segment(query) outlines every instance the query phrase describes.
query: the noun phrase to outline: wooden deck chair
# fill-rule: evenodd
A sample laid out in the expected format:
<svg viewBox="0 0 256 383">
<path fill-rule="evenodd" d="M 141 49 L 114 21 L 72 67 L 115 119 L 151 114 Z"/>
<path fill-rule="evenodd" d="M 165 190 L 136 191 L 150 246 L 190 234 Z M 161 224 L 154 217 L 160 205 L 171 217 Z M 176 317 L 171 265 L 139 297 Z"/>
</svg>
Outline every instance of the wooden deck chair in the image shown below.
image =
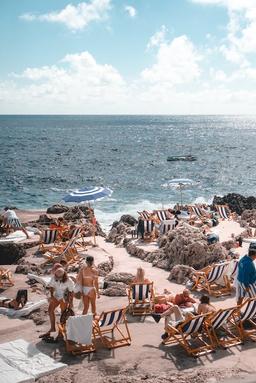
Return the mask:
<svg viewBox="0 0 256 383">
<path fill-rule="evenodd" d="M 215 205 L 216 208 L 219 215 L 221 219 L 226 220 L 226 219 L 228 220 L 233 219 L 233 215 L 230 210 L 228 206 L 229 205 Z"/>
<path fill-rule="evenodd" d="M 154 210 L 153 213 L 154 215 L 155 213 L 158 218 L 160 222 L 166 220 L 170 219 L 169 218 L 169 215 L 167 210 Z"/>
<path fill-rule="evenodd" d="M 54 251 L 49 251 L 43 255 L 46 259 L 46 263 L 59 262 L 64 259 L 67 263 L 67 264 L 71 264 L 77 262 L 81 260 L 81 256 L 79 255 L 75 246 L 75 244 L 77 239 L 76 237 L 72 239 L 71 239 L 65 244 L 57 249 L 58 250 L 54 249 Z"/>
<path fill-rule="evenodd" d="M 137 315 L 141 316 L 142 315 L 146 315 L 151 314 L 154 310 L 154 293 L 153 282 L 149 282 L 151 283 L 131 283 L 129 288 L 127 290 L 128 299 L 129 303 L 129 310 L 131 314 L 135 316 Z"/>
<path fill-rule="evenodd" d="M 122 309 L 117 309 L 109 311 L 102 312 L 99 318 L 94 320 L 94 324 L 93 329 L 95 338 L 99 337 L 102 341 L 103 345 L 109 349 L 130 345 L 131 343 L 131 338 L 129 330 L 125 313 L 126 313 L 126 308 L 120 308 Z"/>
<path fill-rule="evenodd" d="M 199 218 L 201 218 L 205 217 L 204 211 L 198 206 L 196 205 L 193 205 L 189 206 L 189 211 L 191 216 L 194 215 L 195 215 Z"/>
<path fill-rule="evenodd" d="M 45 247 L 45 245 L 49 245 L 52 244 L 52 245 L 56 242 L 58 234 L 58 230 L 54 229 L 55 230 L 50 229 L 47 229 L 43 231 L 43 232 L 40 239 L 40 242 L 38 250 L 42 252 L 49 250 L 49 247 Z"/>
<path fill-rule="evenodd" d="M 95 340 L 93 328 L 93 315 L 91 314 L 84 315 L 70 316 L 67 321 L 65 325 L 58 324 L 59 331 L 62 335 L 64 339 L 66 346 L 66 351 L 74 355 L 77 355 L 85 353 L 90 353 L 96 351 L 95 346 Z"/>
<path fill-rule="evenodd" d="M 224 262 L 222 263 L 214 264 L 211 266 L 201 270 L 202 271 L 195 272 L 196 280 L 192 290 L 196 290 L 200 289 L 205 290 L 209 294 L 217 297 L 225 295 L 231 295 L 231 289 L 226 284 L 224 277 L 229 264 L 229 262 Z M 221 286 L 218 282 L 222 276 L 223 278 L 224 286 Z"/>
<path fill-rule="evenodd" d="M 243 341 L 247 339 L 248 338 L 254 341 L 256 341 L 256 297 L 252 298 L 249 298 L 239 307 L 237 311 L 236 316 L 234 323 L 238 331 L 239 335 L 242 340 Z"/>
<path fill-rule="evenodd" d="M 161 221 L 159 228 L 160 234 L 163 235 L 167 233 L 169 231 L 175 229 L 176 221 L 174 220 L 165 220 Z"/>
<path fill-rule="evenodd" d="M 0 267 L 0 288 L 5 288 L 9 287 L 14 286 L 14 283 L 12 278 L 12 274 L 10 270 Z"/>
<path fill-rule="evenodd" d="M 163 340 L 163 344 L 175 344 L 179 343 L 186 351 L 189 355 L 194 356 L 199 356 L 212 351 L 213 347 L 211 343 L 207 343 L 203 338 L 204 330 L 204 323 L 209 314 L 202 314 L 187 319 L 183 322 L 175 326 L 171 320 L 165 329 L 168 334 L 167 338 Z M 191 345 L 192 342 L 198 342 L 201 344 L 196 347 Z"/>
<path fill-rule="evenodd" d="M 231 326 L 233 327 L 231 320 L 234 316 L 237 310 L 237 306 L 225 309 L 221 309 L 211 314 L 207 317 L 205 321 L 205 325 L 206 331 L 211 341 L 214 348 L 218 346 L 225 348 L 239 344 L 241 344 L 241 338 L 232 332 Z"/>
</svg>

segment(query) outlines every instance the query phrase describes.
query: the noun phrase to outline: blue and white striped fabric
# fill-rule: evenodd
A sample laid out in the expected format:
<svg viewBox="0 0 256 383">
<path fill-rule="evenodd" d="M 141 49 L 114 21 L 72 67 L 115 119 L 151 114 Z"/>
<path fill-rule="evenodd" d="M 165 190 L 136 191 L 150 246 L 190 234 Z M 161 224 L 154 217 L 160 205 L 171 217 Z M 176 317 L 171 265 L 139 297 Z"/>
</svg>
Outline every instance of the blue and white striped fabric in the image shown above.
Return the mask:
<svg viewBox="0 0 256 383">
<path fill-rule="evenodd" d="M 173 230 L 175 227 L 175 220 L 166 220 L 162 221 L 159 227 L 159 230 L 161 234 L 164 234 L 171 230 Z"/>
<path fill-rule="evenodd" d="M 218 279 L 222 277 L 228 266 L 228 263 L 222 263 L 218 264 L 215 264 L 209 274 L 207 278 L 208 282 L 212 283 L 213 282 L 217 281 Z"/>
<path fill-rule="evenodd" d="M 70 240 L 69 241 L 63 251 L 61 255 L 62 256 L 66 254 L 67 251 L 68 253 L 68 250 L 75 247 L 75 243 L 77 239 L 76 237 Z"/>
<path fill-rule="evenodd" d="M 123 315 L 123 309 L 119 309 L 121 310 L 116 310 L 111 312 L 105 313 L 104 313 L 102 318 L 99 322 L 99 327 L 108 326 L 110 326 L 121 322 Z"/>
<path fill-rule="evenodd" d="M 244 321 L 247 320 L 255 318 L 256 314 L 256 300 L 252 300 L 248 301 L 244 311 L 243 312 L 240 319 Z"/>
<path fill-rule="evenodd" d="M 238 300 L 247 296 L 250 298 L 252 298 L 256 297 L 256 283 L 254 284 L 248 285 L 249 289 L 250 290 L 246 291 L 246 287 L 244 284 L 237 280 L 236 283 L 236 299 Z"/>
<path fill-rule="evenodd" d="M 167 220 L 168 218 L 168 212 L 165 210 L 157 210 L 153 212 L 157 215 L 157 216 L 160 221 Z"/>
<path fill-rule="evenodd" d="M 106 197 L 111 196 L 112 192 L 112 190 L 108 188 L 100 187 L 88 187 L 86 188 L 79 189 L 71 192 L 63 198 L 63 201 L 67 203 L 82 203 L 94 201 L 102 199 Z"/>
<path fill-rule="evenodd" d="M 233 312 L 234 310 L 234 308 L 229 308 L 220 312 L 217 312 L 213 320 L 212 321 L 212 327 L 215 329 L 219 328 L 226 322 Z"/>
<path fill-rule="evenodd" d="M 224 219 L 229 219 L 229 215 L 226 209 L 225 205 L 218 205 L 218 212 L 221 218 Z"/>
<path fill-rule="evenodd" d="M 238 259 L 234 259 L 233 262 L 233 270 L 231 272 L 230 277 L 234 279 L 236 276 L 238 272 L 238 265 L 239 261 Z"/>
<path fill-rule="evenodd" d="M 18 228 L 22 227 L 20 220 L 17 218 L 11 218 L 7 220 L 7 224 L 15 228 Z"/>
<path fill-rule="evenodd" d="M 70 235 L 70 239 L 72 239 L 76 237 L 80 234 L 81 230 L 81 228 L 79 227 L 74 228 L 72 231 L 71 229 Z"/>
<path fill-rule="evenodd" d="M 144 220 L 148 220 L 149 219 L 151 214 L 147 211 L 144 210 L 143 212 L 138 212 L 139 216 Z"/>
<path fill-rule="evenodd" d="M 155 222 L 151 220 L 145 220 L 144 223 L 144 232 L 147 233 L 151 233 L 153 230 L 155 226 Z"/>
<path fill-rule="evenodd" d="M 43 233 L 42 238 L 42 242 L 45 244 L 50 244 L 55 242 L 57 237 L 58 231 L 56 230 L 46 229 Z"/>
<path fill-rule="evenodd" d="M 201 331 L 205 318 L 204 316 L 200 316 L 192 319 L 187 323 L 183 326 L 182 327 L 182 332 L 186 334 L 190 334 Z"/>
<path fill-rule="evenodd" d="M 148 284 L 137 284 L 132 286 L 132 296 L 133 300 L 138 301 L 144 301 L 144 300 L 149 298 L 150 289 L 150 285 Z"/>
<path fill-rule="evenodd" d="M 203 216 L 203 214 L 201 210 L 198 206 L 193 205 L 192 204 L 191 209 L 196 216 L 197 214 L 197 218 L 198 216 L 199 218 Z"/>
</svg>

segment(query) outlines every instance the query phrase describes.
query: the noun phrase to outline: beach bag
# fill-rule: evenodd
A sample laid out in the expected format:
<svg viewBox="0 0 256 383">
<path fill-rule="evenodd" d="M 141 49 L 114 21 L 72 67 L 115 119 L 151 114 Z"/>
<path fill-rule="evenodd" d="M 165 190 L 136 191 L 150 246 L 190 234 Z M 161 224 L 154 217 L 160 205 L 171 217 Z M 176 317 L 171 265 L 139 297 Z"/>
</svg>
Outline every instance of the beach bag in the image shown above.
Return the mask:
<svg viewBox="0 0 256 383">
<path fill-rule="evenodd" d="M 60 317 L 60 323 L 61 325 L 65 325 L 67 320 L 70 316 L 75 316 L 75 314 L 73 310 L 69 307 L 67 307 L 62 313 Z"/>
</svg>

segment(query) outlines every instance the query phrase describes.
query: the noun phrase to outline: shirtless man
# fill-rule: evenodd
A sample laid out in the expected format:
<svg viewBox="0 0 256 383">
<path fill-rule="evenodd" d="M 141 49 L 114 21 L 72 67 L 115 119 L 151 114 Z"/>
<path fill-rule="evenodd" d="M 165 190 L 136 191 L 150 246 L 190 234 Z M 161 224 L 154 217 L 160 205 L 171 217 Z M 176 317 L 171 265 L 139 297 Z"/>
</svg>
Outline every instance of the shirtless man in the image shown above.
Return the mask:
<svg viewBox="0 0 256 383">
<path fill-rule="evenodd" d="M 83 311 L 83 315 L 87 314 L 89 308 L 89 304 L 91 304 L 91 310 L 94 316 L 96 315 L 96 297 L 100 298 L 98 282 L 98 273 L 94 265 L 94 258 L 91 256 L 87 256 L 86 261 L 86 266 L 82 267 L 78 274 L 77 279 L 77 285 L 81 286 L 81 291 L 83 302 L 84 307 Z"/>
</svg>

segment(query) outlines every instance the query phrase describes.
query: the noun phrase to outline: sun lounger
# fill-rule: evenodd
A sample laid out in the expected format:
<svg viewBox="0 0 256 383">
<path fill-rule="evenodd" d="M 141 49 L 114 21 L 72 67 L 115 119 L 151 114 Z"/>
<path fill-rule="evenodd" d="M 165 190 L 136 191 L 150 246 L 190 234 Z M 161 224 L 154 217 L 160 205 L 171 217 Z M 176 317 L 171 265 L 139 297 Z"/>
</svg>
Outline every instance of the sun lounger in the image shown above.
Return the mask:
<svg viewBox="0 0 256 383">
<path fill-rule="evenodd" d="M 77 237 L 73 237 L 75 238 L 70 239 L 67 243 L 61 246 L 56 250 L 45 253 L 44 256 L 46 258 L 46 262 L 44 263 L 51 263 L 56 261 L 59 262 L 64 259 L 67 263 L 67 264 L 71 264 L 77 262 L 78 262 L 82 259 L 80 255 L 79 255 L 75 246 L 77 239 Z"/>
<path fill-rule="evenodd" d="M 205 217 L 205 211 L 197 205 L 193 205 L 189 206 L 189 211 L 191 215 L 195 215 L 199 218 L 201 218 Z"/>
<path fill-rule="evenodd" d="M 132 283 L 128 289 L 127 290 L 128 299 L 129 303 L 129 310 L 132 315 L 144 315 L 151 314 L 154 310 L 154 295 L 153 282 L 143 284 L 137 283 Z"/>
<path fill-rule="evenodd" d="M 211 340 L 213 347 L 219 346 L 225 348 L 236 345 L 241 343 L 241 338 L 235 334 L 232 330 L 233 326 L 231 320 L 234 316 L 237 310 L 237 306 L 225 309 L 221 309 L 216 312 L 211 314 L 205 321 L 205 327 L 210 340 Z"/>
<path fill-rule="evenodd" d="M 131 343 L 131 338 L 129 330 L 125 313 L 126 313 L 126 308 L 120 308 L 122 309 L 117 309 L 105 312 L 102 312 L 98 320 L 94 320 L 94 324 L 93 329 L 95 337 L 99 337 L 102 341 L 103 345 L 109 349 L 130 345 Z"/>
<path fill-rule="evenodd" d="M 217 297 L 225 295 L 230 295 L 231 291 L 230 287 L 225 283 L 224 275 L 226 274 L 227 269 L 229 265 L 229 262 L 224 262 L 222 263 L 213 264 L 213 265 L 194 273 L 196 280 L 192 290 L 205 290 L 209 294 Z M 220 285 L 218 282 L 223 277 L 224 286 Z"/>
<path fill-rule="evenodd" d="M 139 218 L 142 218 L 144 220 L 148 220 L 150 218 L 151 214 L 150 212 L 144 210 L 143 212 L 138 212 L 139 216 Z"/>
<path fill-rule="evenodd" d="M 165 234 L 169 231 L 175 229 L 175 224 L 176 224 L 175 220 L 164 220 L 160 223 L 159 230 L 161 235 Z"/>
<path fill-rule="evenodd" d="M 212 351 L 213 347 L 211 343 L 207 343 L 204 339 L 202 335 L 204 331 L 204 323 L 209 314 L 205 314 L 192 317 L 187 319 L 183 322 L 179 324 L 174 324 L 170 321 L 165 330 L 168 335 L 163 341 L 163 344 L 180 344 L 186 351 L 189 355 L 194 356 L 198 356 Z M 199 341 L 200 345 L 194 346 L 193 344 Z"/>
<path fill-rule="evenodd" d="M 219 215 L 221 219 L 226 220 L 228 220 L 233 219 L 233 215 L 230 210 L 228 206 L 229 205 L 215 205 L 216 208 Z"/>
<path fill-rule="evenodd" d="M 58 234 L 58 230 L 47 229 L 43 231 L 43 232 L 40 239 L 39 249 L 38 250 L 42 252 L 49 250 L 49 247 L 45 247 L 45 245 L 52 245 L 56 242 Z"/>
<path fill-rule="evenodd" d="M 9 287 L 14 286 L 14 283 L 12 278 L 12 274 L 10 270 L 2 267 L 0 267 L 0 288 L 5 288 Z"/>
<path fill-rule="evenodd" d="M 168 220 L 170 218 L 170 214 L 169 214 L 168 210 L 156 210 L 152 213 L 156 214 L 160 222 L 161 221 Z"/>
<path fill-rule="evenodd" d="M 90 353 L 95 351 L 95 340 L 93 330 L 93 315 L 91 314 L 84 315 L 70 316 L 67 321 L 65 325 L 58 325 L 60 333 L 63 335 L 65 342 L 66 346 L 66 350 L 74 355 L 77 355 L 85 353 Z"/>
</svg>

